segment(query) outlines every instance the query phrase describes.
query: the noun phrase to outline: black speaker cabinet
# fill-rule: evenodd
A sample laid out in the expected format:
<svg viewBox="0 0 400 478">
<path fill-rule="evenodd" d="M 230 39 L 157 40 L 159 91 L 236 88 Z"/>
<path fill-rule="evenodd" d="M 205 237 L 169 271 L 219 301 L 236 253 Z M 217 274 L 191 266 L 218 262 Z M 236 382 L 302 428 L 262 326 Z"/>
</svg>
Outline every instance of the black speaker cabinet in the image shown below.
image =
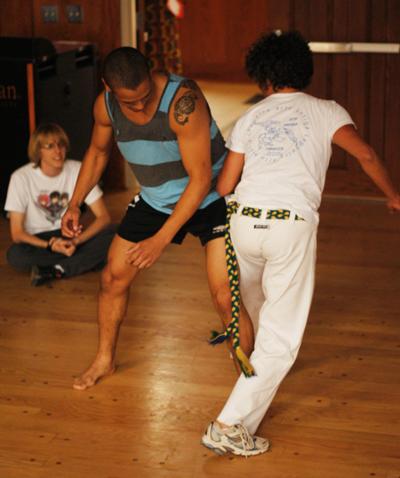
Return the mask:
<svg viewBox="0 0 400 478">
<path fill-rule="evenodd" d="M 95 45 L 79 42 L 54 42 L 41 38 L 22 38 L 0 37 L 0 124 L 2 151 L 0 162 L 0 205 L 4 205 L 9 179 L 13 171 L 28 162 L 27 147 L 30 135 L 38 124 L 45 122 L 54 122 L 59 124 L 67 131 L 72 147 L 67 157 L 80 160 L 89 144 L 92 126 L 92 109 L 96 97 L 98 81 L 97 72 L 97 57 Z"/>
</svg>

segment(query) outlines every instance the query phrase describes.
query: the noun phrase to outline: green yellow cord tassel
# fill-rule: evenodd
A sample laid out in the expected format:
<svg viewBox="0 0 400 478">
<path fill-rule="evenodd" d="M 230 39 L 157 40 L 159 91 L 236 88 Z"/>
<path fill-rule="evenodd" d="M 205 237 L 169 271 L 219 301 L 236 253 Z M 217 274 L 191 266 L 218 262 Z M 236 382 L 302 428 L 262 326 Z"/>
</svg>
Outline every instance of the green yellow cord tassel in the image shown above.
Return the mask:
<svg viewBox="0 0 400 478">
<path fill-rule="evenodd" d="M 239 205 L 233 201 L 228 203 L 227 208 L 227 221 L 225 233 L 225 238 L 226 258 L 231 294 L 232 316 L 231 321 L 224 332 L 220 333 L 213 331 L 209 343 L 215 345 L 223 342 L 231 336 L 233 349 L 243 374 L 247 377 L 255 376 L 255 372 L 248 358 L 243 351 L 240 346 L 239 322 L 240 310 L 239 272 L 237 263 L 236 256 L 230 235 L 230 219 L 232 214 L 236 213 Z"/>
</svg>

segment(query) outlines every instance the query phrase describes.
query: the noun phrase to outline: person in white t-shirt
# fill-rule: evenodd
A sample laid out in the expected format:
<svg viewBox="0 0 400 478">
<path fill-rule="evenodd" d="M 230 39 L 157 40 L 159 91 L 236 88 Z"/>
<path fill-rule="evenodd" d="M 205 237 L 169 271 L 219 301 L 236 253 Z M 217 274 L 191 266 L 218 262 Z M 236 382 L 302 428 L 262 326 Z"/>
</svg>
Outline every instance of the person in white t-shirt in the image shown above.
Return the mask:
<svg viewBox="0 0 400 478">
<path fill-rule="evenodd" d="M 11 236 L 14 243 L 7 251 L 8 264 L 18 269 L 31 271 L 31 284 L 35 286 L 43 284 L 53 279 L 72 276 L 101 267 L 105 264 L 108 247 L 114 235 L 114 230 L 99 187 L 95 186 L 87 197 L 86 202 L 95 217 L 93 221 L 78 238 L 70 239 L 63 238 L 61 232 L 61 218 L 66 209 L 80 170 L 80 161 L 66 159 L 66 153 L 69 147 L 69 140 L 64 130 L 58 124 L 48 123 L 38 127 L 31 136 L 28 147 L 28 154 L 31 162 L 15 171 L 11 177 L 6 198 L 5 209 L 9 213 Z"/>
<path fill-rule="evenodd" d="M 241 375 L 216 421 L 210 423 L 202 439 L 204 445 L 219 454 L 230 452 L 240 455 L 253 455 L 268 451 L 268 441 L 254 435 L 283 379 L 293 364 L 300 347 L 313 295 L 316 258 L 316 237 L 318 222 L 318 212 L 333 142 L 356 158 L 365 172 L 386 195 L 388 209 L 400 211 L 400 196 L 391 181 L 385 168 L 373 149 L 360 138 L 347 111 L 335 102 L 316 98 L 301 91 L 309 84 L 313 71 L 312 55 L 306 42 L 298 32 L 264 34 L 250 49 L 246 58 L 246 67 L 249 75 L 263 90 L 265 98 L 246 112 L 237 122 L 227 142 L 229 152 L 218 180 L 217 191 L 224 196 L 234 191 L 227 208 L 231 212 L 230 233 L 239 266 L 241 298 L 251 317 L 255 333 L 255 347 L 250 359 L 256 375 L 248 378 Z"/>
</svg>

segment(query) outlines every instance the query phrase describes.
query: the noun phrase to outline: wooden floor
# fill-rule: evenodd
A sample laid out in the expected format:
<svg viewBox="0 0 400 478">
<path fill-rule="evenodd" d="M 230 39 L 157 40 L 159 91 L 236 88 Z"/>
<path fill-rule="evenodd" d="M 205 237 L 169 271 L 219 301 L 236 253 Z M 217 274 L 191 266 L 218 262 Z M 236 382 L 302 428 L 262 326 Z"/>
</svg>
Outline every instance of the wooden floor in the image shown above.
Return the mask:
<svg viewBox="0 0 400 478">
<path fill-rule="evenodd" d="M 205 426 L 218 413 L 235 380 L 235 374 L 224 347 L 211 349 L 206 342 L 209 331 L 219 323 L 208 296 L 202 248 L 189 237 L 181 247 L 171 246 L 156 265 L 141 276 L 132 290 L 128 315 L 120 337 L 117 373 L 85 393 L 71 390 L 72 377 L 90 362 L 96 347 L 96 301 L 99 273 L 91 273 L 72 279 L 59 281 L 51 287 L 32 288 L 26 275 L 11 270 L 5 263 L 4 252 L 9 243 L 6 220 L 0 220 L 1 243 L 0 274 L 1 304 L 0 327 L 0 477 L 5 478 L 130 478 L 245 477 L 256 476 L 272 478 L 400 478 L 400 394 L 399 383 L 400 361 L 399 315 L 400 305 L 400 216 L 390 216 L 380 203 L 339 201 L 327 198 L 322 206 L 316 293 L 303 346 L 296 364 L 284 382 L 259 431 L 272 440 L 272 450 L 265 455 L 248 459 L 236 457 L 218 457 L 200 446 L 199 440 Z M 129 195 L 115 192 L 106 198 L 115 220 L 119 219 Z"/>
<path fill-rule="evenodd" d="M 6 265 L 4 252 L 10 243 L 7 220 L 0 219 L 0 478 L 237 478 L 400 478 L 400 324 L 400 216 L 389 215 L 382 203 L 325 199 L 321 211 L 316 292 L 308 326 L 298 360 L 281 387 L 259 431 L 260 435 L 270 437 L 272 450 L 264 455 L 248 459 L 215 456 L 199 444 L 204 428 L 219 412 L 235 381 L 235 373 L 224 347 L 211 348 L 206 341 L 210 330 L 220 325 L 208 294 L 202 249 L 195 239 L 188 238 L 181 247 L 171 245 L 156 265 L 141 275 L 132 289 L 128 314 L 120 336 L 117 373 L 84 393 L 71 389 L 72 378 L 89 364 L 96 349 L 96 301 L 99 273 L 91 273 L 72 279 L 59 281 L 51 287 L 31 288 L 27 275 L 13 271 Z M 243 109 L 243 101 L 257 92 L 254 88 L 215 85 L 202 82 L 215 115 L 225 135 Z M 130 193 L 114 193 L 105 197 L 115 221 L 119 220 L 130 197 Z M 226 101 L 219 102 L 222 90 Z"/>
</svg>

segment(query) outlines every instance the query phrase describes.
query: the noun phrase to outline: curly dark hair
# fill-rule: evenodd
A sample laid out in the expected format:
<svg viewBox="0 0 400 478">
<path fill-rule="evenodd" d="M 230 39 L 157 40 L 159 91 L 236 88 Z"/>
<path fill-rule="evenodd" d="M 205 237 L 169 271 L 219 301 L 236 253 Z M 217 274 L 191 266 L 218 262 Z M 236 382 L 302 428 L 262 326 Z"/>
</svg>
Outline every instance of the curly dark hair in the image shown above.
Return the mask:
<svg viewBox="0 0 400 478">
<path fill-rule="evenodd" d="M 289 31 L 284 33 L 278 32 L 268 33 L 263 35 L 250 47 L 246 56 L 246 69 L 249 77 L 259 85 L 263 90 L 271 84 L 275 92 L 284 87 L 289 87 L 302 90 L 308 86 L 311 80 L 313 73 L 313 63 L 312 54 L 307 42 L 298 31 Z"/>
</svg>

